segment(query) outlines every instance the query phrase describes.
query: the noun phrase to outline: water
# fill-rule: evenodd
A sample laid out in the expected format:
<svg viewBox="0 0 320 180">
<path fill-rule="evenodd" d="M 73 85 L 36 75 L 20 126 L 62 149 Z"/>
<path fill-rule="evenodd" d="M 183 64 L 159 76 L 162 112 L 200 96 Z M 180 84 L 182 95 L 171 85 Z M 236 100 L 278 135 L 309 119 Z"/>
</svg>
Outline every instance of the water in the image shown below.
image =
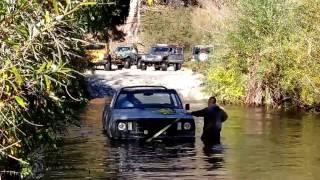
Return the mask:
<svg viewBox="0 0 320 180">
<path fill-rule="evenodd" d="M 202 127 L 202 119 L 197 119 L 196 141 L 192 143 L 161 143 L 157 142 L 152 144 L 126 143 L 110 143 L 101 130 L 101 116 L 104 100 L 97 99 L 90 102 L 82 116 L 82 128 L 72 127 L 65 138 L 65 142 L 58 152 L 51 152 L 47 154 L 46 172 L 43 179 L 172 179 L 254 179 L 299 180 L 320 179 L 320 117 L 315 115 L 287 112 L 282 113 L 253 108 L 225 107 L 230 116 L 223 126 L 222 139 L 223 146 L 210 151 L 204 150 L 200 139 Z M 198 103 L 190 106 L 194 109 L 203 107 L 206 103 Z"/>
</svg>

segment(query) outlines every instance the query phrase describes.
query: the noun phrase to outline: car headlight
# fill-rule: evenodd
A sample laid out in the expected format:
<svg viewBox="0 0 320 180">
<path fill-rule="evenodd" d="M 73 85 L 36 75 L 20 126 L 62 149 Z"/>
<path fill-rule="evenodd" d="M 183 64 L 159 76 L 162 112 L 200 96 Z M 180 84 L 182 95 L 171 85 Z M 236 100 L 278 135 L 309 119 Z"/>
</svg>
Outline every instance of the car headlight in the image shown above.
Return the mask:
<svg viewBox="0 0 320 180">
<path fill-rule="evenodd" d="M 158 54 L 157 59 L 161 59 L 163 57 L 159 55 Z"/>
<path fill-rule="evenodd" d="M 126 129 L 126 124 L 122 122 L 121 122 L 119 123 L 118 124 L 118 130 L 123 131 Z"/>
<path fill-rule="evenodd" d="M 183 126 L 184 128 L 184 130 L 190 130 L 192 126 L 191 125 L 189 122 L 185 122 Z"/>
</svg>

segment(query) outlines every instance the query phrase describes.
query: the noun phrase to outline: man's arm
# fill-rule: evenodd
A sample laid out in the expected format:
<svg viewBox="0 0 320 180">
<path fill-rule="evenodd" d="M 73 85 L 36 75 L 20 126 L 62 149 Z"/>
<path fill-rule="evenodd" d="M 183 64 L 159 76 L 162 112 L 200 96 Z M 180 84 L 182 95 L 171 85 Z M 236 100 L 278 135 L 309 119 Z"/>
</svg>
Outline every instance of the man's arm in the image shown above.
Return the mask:
<svg viewBox="0 0 320 180">
<path fill-rule="evenodd" d="M 207 108 L 204 108 L 204 109 L 196 111 L 191 112 L 191 115 L 198 117 L 204 117 L 207 112 Z"/>
<path fill-rule="evenodd" d="M 226 112 L 221 108 L 220 107 L 221 111 L 221 122 L 223 122 L 227 120 L 228 116 Z"/>
</svg>

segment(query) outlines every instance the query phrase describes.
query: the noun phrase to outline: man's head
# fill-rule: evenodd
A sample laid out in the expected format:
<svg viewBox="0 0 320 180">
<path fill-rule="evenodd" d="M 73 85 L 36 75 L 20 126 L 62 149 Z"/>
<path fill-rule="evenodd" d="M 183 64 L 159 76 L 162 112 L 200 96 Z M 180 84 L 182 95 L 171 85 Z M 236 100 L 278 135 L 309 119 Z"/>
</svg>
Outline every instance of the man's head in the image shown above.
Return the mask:
<svg viewBox="0 0 320 180">
<path fill-rule="evenodd" d="M 216 98 L 213 96 L 211 96 L 208 100 L 208 107 L 211 107 L 216 105 Z"/>
</svg>

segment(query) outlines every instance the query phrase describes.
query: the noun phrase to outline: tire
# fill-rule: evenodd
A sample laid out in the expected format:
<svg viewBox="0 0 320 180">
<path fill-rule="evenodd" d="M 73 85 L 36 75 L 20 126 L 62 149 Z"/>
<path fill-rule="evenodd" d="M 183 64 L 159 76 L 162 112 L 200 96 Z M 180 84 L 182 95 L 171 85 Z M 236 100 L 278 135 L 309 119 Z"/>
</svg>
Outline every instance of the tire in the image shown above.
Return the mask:
<svg viewBox="0 0 320 180">
<path fill-rule="evenodd" d="M 143 63 L 141 65 L 141 70 L 145 71 L 146 69 L 147 71 L 147 65 Z"/>
<path fill-rule="evenodd" d="M 104 70 L 109 71 L 113 70 L 112 69 L 112 67 L 111 63 L 108 63 L 104 64 Z"/>
<path fill-rule="evenodd" d="M 162 68 L 159 66 L 155 66 L 155 70 L 158 71 Z"/>
<path fill-rule="evenodd" d="M 163 63 L 161 66 L 162 71 L 167 71 L 167 69 L 168 67 L 166 63 Z"/>
<path fill-rule="evenodd" d="M 137 69 L 141 69 L 142 66 L 141 63 L 142 65 L 141 61 L 138 61 L 137 65 Z"/>
<path fill-rule="evenodd" d="M 174 70 L 177 71 L 181 69 L 181 64 L 178 63 L 174 65 Z"/>
<path fill-rule="evenodd" d="M 128 58 L 126 58 L 125 61 L 124 68 L 126 69 L 130 69 L 131 65 L 130 59 Z"/>
<path fill-rule="evenodd" d="M 119 65 L 117 66 L 118 70 L 122 70 L 123 66 L 124 65 Z"/>
</svg>

